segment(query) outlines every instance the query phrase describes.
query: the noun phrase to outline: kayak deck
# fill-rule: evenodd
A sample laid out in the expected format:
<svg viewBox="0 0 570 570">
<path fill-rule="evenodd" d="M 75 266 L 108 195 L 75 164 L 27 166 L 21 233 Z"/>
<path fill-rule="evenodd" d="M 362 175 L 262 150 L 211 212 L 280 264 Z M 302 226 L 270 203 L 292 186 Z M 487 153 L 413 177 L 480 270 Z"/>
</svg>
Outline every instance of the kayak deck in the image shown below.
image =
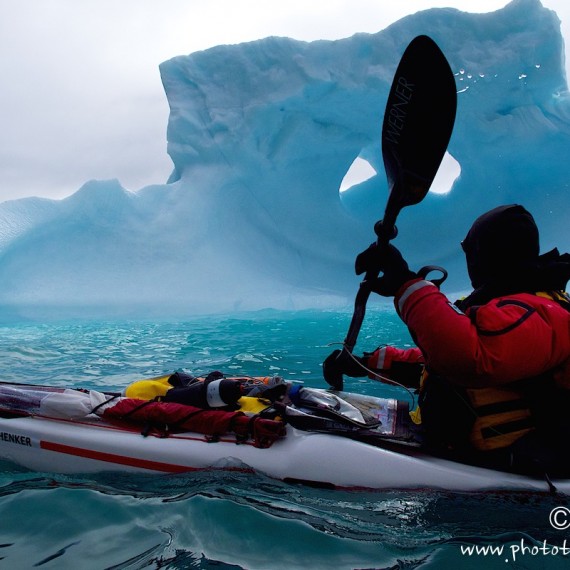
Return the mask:
<svg viewBox="0 0 570 570">
<path fill-rule="evenodd" d="M 277 479 L 302 482 L 337 488 L 396 489 L 440 489 L 454 491 L 512 490 L 549 491 L 547 481 L 463 464 L 431 456 L 417 449 L 401 446 L 397 451 L 334 435 L 302 431 L 287 425 L 287 435 L 267 449 L 256 448 L 250 442 L 238 443 L 233 435 L 216 438 L 215 442 L 207 436 L 190 432 L 170 434 L 167 438 L 152 434 L 143 436 L 139 425 L 109 422 L 97 417 L 73 420 L 35 416 L 22 417 L 0 417 L 0 457 L 34 471 L 66 473 L 91 473 L 112 471 L 166 474 L 212 469 L 258 471 Z M 570 494 L 570 481 L 553 481 L 559 493 Z"/>
</svg>

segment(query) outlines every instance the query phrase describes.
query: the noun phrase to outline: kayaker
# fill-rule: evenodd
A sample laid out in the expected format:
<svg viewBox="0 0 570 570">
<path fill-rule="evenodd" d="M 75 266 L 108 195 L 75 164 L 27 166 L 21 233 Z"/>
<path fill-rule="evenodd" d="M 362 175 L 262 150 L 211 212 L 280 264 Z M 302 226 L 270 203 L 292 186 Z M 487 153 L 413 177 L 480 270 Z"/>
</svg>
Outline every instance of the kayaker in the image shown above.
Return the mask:
<svg viewBox="0 0 570 570">
<path fill-rule="evenodd" d="M 323 365 L 349 376 L 364 376 L 368 373 L 360 365 L 390 373 L 395 367 L 426 365 L 422 381 L 416 373 L 407 375 L 407 385 L 419 388 L 419 409 L 416 420 L 420 418 L 426 446 L 437 452 L 495 467 L 528 473 L 570 476 L 570 454 L 566 453 L 570 440 L 570 301 L 565 291 L 570 275 L 570 254 L 560 255 L 556 249 L 539 255 L 539 233 L 532 215 L 521 205 L 507 205 L 490 210 L 476 220 L 462 243 L 473 291 L 467 298 L 452 304 L 432 282 L 418 278 L 395 247 L 390 245 L 380 259 L 383 275 L 375 282 L 374 291 L 383 296 L 394 297 L 396 310 L 409 329 L 418 348 L 403 350 L 393 347 L 384 347 L 354 360 L 338 358 L 339 350 L 330 355 Z M 379 254 L 375 244 L 357 257 L 357 265 L 364 266 Z"/>
</svg>

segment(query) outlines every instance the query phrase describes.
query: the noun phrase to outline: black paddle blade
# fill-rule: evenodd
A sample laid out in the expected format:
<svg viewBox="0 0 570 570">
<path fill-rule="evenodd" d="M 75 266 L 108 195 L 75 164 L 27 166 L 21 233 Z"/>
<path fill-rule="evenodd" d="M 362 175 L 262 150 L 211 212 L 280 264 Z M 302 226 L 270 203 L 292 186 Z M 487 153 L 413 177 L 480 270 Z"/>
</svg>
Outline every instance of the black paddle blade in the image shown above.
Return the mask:
<svg viewBox="0 0 570 570">
<path fill-rule="evenodd" d="M 390 231 L 402 207 L 419 203 L 424 199 L 431 185 L 446 151 L 452 132 L 456 114 L 457 96 L 454 75 L 444 55 L 434 41 L 427 36 L 422 35 L 415 38 L 407 47 L 398 66 L 387 101 L 382 130 L 382 152 L 390 193 L 383 221 L 385 231 Z"/>
</svg>

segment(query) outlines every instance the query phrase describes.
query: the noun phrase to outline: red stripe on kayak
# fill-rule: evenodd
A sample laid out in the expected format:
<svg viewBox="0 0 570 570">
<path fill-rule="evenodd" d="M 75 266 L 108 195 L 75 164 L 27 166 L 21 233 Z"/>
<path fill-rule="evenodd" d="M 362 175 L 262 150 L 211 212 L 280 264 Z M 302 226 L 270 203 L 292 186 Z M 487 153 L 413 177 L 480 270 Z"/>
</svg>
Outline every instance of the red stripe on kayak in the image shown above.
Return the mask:
<svg viewBox="0 0 570 570">
<path fill-rule="evenodd" d="M 201 470 L 202 469 L 161 462 L 130 457 L 71 446 L 42 440 L 40 443 L 41 448 L 47 450 L 106 462 L 158 471 L 173 473 L 178 473 Z"/>
</svg>

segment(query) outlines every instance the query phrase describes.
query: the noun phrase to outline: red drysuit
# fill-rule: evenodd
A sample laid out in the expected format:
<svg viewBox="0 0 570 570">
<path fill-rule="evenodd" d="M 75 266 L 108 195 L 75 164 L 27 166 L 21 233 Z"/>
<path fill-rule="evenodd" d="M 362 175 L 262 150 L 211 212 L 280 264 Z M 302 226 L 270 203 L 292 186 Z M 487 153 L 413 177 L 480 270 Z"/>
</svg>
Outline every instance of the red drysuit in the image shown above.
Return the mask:
<svg viewBox="0 0 570 570">
<path fill-rule="evenodd" d="M 419 349 L 398 350 L 392 347 L 377 350 L 368 362 L 373 368 L 389 369 L 391 361 L 419 362 L 423 357 L 428 368 L 457 385 L 475 388 L 501 385 L 525 378 L 537 376 L 546 371 L 554 370 L 558 386 L 570 388 L 570 314 L 554 300 L 527 293 L 521 293 L 498 298 L 480 307 L 471 307 L 464 315 L 429 281 L 416 279 L 404 284 L 395 299 L 396 310 L 408 327 Z"/>
</svg>

